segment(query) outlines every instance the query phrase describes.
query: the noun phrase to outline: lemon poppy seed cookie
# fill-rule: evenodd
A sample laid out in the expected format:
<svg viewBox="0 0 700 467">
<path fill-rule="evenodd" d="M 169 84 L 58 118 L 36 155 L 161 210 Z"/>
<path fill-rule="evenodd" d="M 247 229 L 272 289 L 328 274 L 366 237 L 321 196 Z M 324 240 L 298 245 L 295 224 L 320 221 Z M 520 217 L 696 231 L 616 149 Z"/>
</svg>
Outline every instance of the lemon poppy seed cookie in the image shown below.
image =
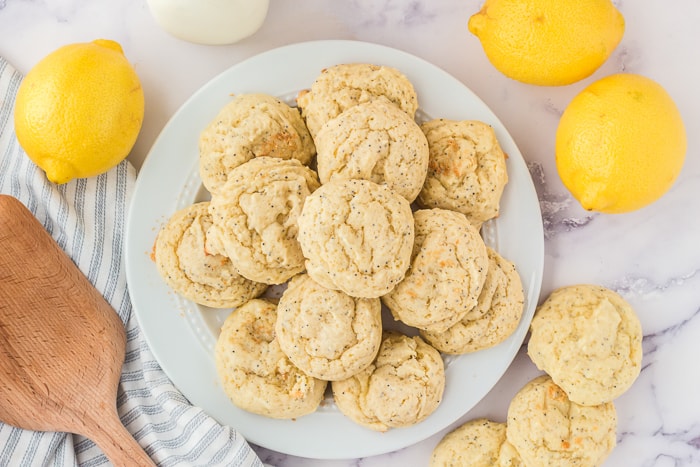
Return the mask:
<svg viewBox="0 0 700 467">
<path fill-rule="evenodd" d="M 382 301 L 391 311 L 394 317 L 410 326 L 433 332 L 443 332 L 459 321 L 475 306 L 486 279 L 488 267 L 488 257 L 486 245 L 476 229 L 463 214 L 441 209 L 418 210 L 414 213 L 415 225 L 415 239 L 411 259 L 411 266 L 403 280 L 392 290 L 382 297 Z"/>
<path fill-rule="evenodd" d="M 239 275 L 228 257 L 213 253 L 209 243 L 210 239 L 208 232 L 213 222 L 208 212 L 209 202 L 202 202 L 186 207 L 173 214 L 159 232 L 155 243 L 155 260 L 158 271 L 164 280 L 175 292 L 196 303 L 215 308 L 235 307 L 263 293 L 268 285 L 251 281 Z"/>
<path fill-rule="evenodd" d="M 501 446 L 498 459 L 497 465 L 500 467 L 526 467 L 520 455 L 512 444 L 506 439 Z"/>
<path fill-rule="evenodd" d="M 595 405 L 610 401 L 619 396 L 631 386 L 641 371 L 642 349 L 642 329 L 638 318 L 631 306 L 618 294 L 604 287 L 592 285 L 576 285 L 562 288 L 553 292 L 537 310 L 531 324 L 531 335 L 528 346 L 528 354 L 539 369 L 547 372 L 566 393 L 571 400 L 584 405 Z"/>
<path fill-rule="evenodd" d="M 437 119 L 422 124 L 421 127 L 425 134 L 430 148 L 430 157 L 427 175 L 424 185 L 418 197 L 419 204 L 424 207 L 449 209 L 465 214 L 478 229 L 484 221 L 498 216 L 501 195 L 507 182 L 506 158 L 496 138 L 493 128 L 479 121 L 457 121 L 442 119 Z"/>
<path fill-rule="evenodd" d="M 254 299 L 235 310 L 224 322 L 215 347 L 215 362 L 217 371 L 225 392 L 234 404 L 244 410 L 273 418 L 286 419 L 298 417 L 314 412 L 323 399 L 327 382 L 308 376 L 291 363 L 279 346 L 274 330 L 277 315 L 276 305 L 266 300 Z"/>
<path fill-rule="evenodd" d="M 508 440 L 518 452 L 524 465 L 541 466 L 600 466 L 616 445 L 616 432 L 617 420 L 615 406 L 610 402 L 595 406 L 583 406 L 569 400 L 564 391 L 552 381 L 548 375 L 542 375 L 527 383 L 512 399 L 508 409 L 506 435 Z"/>
<path fill-rule="evenodd" d="M 461 354 L 480 350 L 491 347 L 502 342 L 514 332 L 518 325 L 523 312 L 524 304 L 524 297 L 521 279 L 515 268 L 514 264 L 504 258 L 494 250 L 487 247 L 489 264 L 485 282 L 475 307 L 471 310 L 458 322 L 443 332 L 421 331 L 422 337 L 437 349 L 442 352 L 453 354 Z"/>
<path fill-rule="evenodd" d="M 308 274 L 322 286 L 336 290 L 340 290 L 353 297 L 368 298 L 380 297 L 392 289 L 404 276 L 409 265 L 414 236 L 413 216 L 408 201 L 387 187 L 365 180 L 331 180 L 307 197 L 298 220 L 299 230 L 298 239 L 306 260 L 305 264 Z"/>
<path fill-rule="evenodd" d="M 313 141 L 298 110 L 272 96 L 264 94 L 240 94 L 223 107 L 211 123 L 201 132 L 199 142 L 200 157 L 199 162 L 200 176 L 205 187 L 212 193 L 216 193 L 227 180 L 232 169 L 255 157 L 267 156 L 285 159 L 295 158 L 307 165 L 316 152 Z"/>
<path fill-rule="evenodd" d="M 276 334 L 281 348 L 294 364 L 307 374 L 317 378 L 330 381 L 348 378 L 370 365 L 376 356 L 382 339 L 381 304 L 378 298 L 371 299 L 353 298 L 340 291 L 330 290 L 318 284 L 307 274 L 301 274 L 291 279 L 279 302 Z"/>
<path fill-rule="evenodd" d="M 212 195 L 209 209 L 213 220 L 211 232 L 220 246 L 232 260 L 239 274 L 252 280 L 268 284 L 280 284 L 304 270 L 304 259 L 301 248 L 297 240 L 297 220 L 306 199 L 319 185 L 315 172 L 294 159 L 285 160 L 269 157 L 258 157 L 243 164 L 232 171 L 229 179 L 219 192 Z"/>
<path fill-rule="evenodd" d="M 413 425 L 427 418 L 438 406 L 441 400 L 445 383 L 444 365 L 439 352 L 426 343 L 419 336 L 411 337 L 391 332 L 385 332 L 376 360 L 367 368 L 356 375 L 345 380 L 331 382 L 335 404 L 343 414 L 358 424 L 377 431 L 386 431 L 391 428 L 402 427 Z"/>
<path fill-rule="evenodd" d="M 480 467 L 489 467 L 498 466 L 501 447 L 506 441 L 506 424 L 494 422 L 483 418 L 469 421 L 453 430 L 443 437 L 433 451 L 430 460 L 429 467 L 459 467 L 463 466 Z"/>
<path fill-rule="evenodd" d="M 325 183 L 331 179 L 364 179 L 388 186 L 412 203 L 422 188 L 426 176 L 428 164 L 428 144 L 425 136 L 414 119 L 385 97 L 381 96 L 374 100 L 359 104 L 346 110 L 336 117 L 324 124 L 316 136 L 317 162 L 320 183 Z"/>
<path fill-rule="evenodd" d="M 305 90 L 298 95 L 297 102 L 310 133 L 314 138 L 325 123 L 352 106 L 375 99 L 379 96 L 384 96 L 413 118 L 418 107 L 417 97 L 412 84 L 405 75 L 395 68 L 363 63 L 350 63 L 337 65 L 324 69 L 316 79 L 309 90 Z"/>
</svg>

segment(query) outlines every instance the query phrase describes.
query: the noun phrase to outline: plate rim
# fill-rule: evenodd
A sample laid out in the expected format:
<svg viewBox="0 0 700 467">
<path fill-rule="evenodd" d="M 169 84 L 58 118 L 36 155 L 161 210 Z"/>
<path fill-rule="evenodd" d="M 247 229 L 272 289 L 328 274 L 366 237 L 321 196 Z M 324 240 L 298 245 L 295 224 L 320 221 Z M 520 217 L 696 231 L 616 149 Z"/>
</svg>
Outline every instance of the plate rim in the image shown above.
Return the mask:
<svg viewBox="0 0 700 467">
<path fill-rule="evenodd" d="M 493 111 L 466 85 L 434 64 L 407 52 L 387 46 L 363 41 L 334 39 L 300 42 L 271 49 L 238 62 L 215 76 L 191 95 L 170 118 L 156 138 L 144 161 L 137 178 L 127 216 L 125 242 L 125 259 L 127 282 L 130 291 L 133 311 L 138 321 L 145 340 L 159 365 L 174 385 L 190 402 L 221 423 L 237 430 L 250 442 L 275 451 L 297 456 L 321 459 L 348 459 L 381 454 L 403 448 L 421 441 L 446 428 L 468 412 L 487 394 L 508 369 L 524 341 L 542 286 L 544 263 L 544 237 L 541 212 L 533 181 L 527 169 L 527 165 L 512 137 Z M 137 269 L 150 260 L 149 251 L 143 251 L 144 245 L 135 240 L 138 210 L 143 207 L 142 198 L 150 193 L 141 175 L 148 174 L 160 166 L 154 155 L 163 147 L 168 145 L 167 137 L 194 107 L 200 121 L 208 114 L 212 119 L 222 106 L 212 107 L 213 91 L 224 80 L 278 57 L 287 57 L 312 51 L 324 51 L 325 55 L 338 56 L 336 63 L 361 60 L 365 56 L 388 56 L 390 62 L 407 62 L 457 86 L 489 116 L 487 123 L 494 127 L 501 147 L 508 148 L 509 164 L 516 163 L 519 173 L 526 172 L 527 178 L 519 181 L 529 193 L 531 205 L 527 208 L 536 212 L 536 221 L 529 227 L 539 232 L 538 239 L 528 246 L 537 260 L 528 273 L 529 288 L 525 290 L 526 306 L 518 330 L 505 342 L 493 348 L 480 351 L 479 356 L 494 353 L 496 349 L 504 349 L 506 364 L 485 393 L 465 410 L 441 416 L 442 424 L 436 429 L 415 432 L 403 440 L 400 435 L 411 431 L 411 427 L 390 430 L 386 433 L 372 433 L 382 438 L 380 442 L 345 451 L 314 450 L 313 446 L 301 446 L 252 434 L 237 423 L 229 423 L 211 412 L 200 394 L 194 394 L 191 383 L 174 369 L 161 344 L 163 336 L 157 336 L 146 318 L 147 311 L 141 309 L 141 296 L 137 282 L 144 277 Z M 198 364 L 204 350 L 200 348 L 185 356 L 178 354 L 187 368 Z M 161 226 L 171 213 L 160 213 L 159 219 L 151 219 Z M 141 230 L 150 228 L 155 240 L 156 225 L 138 226 Z M 433 118 L 452 118 L 453 117 L 433 114 Z M 238 414 L 244 419 L 251 419 L 250 414 Z M 292 424 L 301 425 L 306 416 Z M 299 425 L 290 429 L 299 432 Z M 287 92 L 295 91 L 291 85 Z M 504 196 L 509 192 L 507 184 Z M 383 64 L 394 66 L 384 60 Z M 365 59 L 368 63 L 377 60 Z M 317 75 L 320 70 L 316 70 L 312 75 Z M 218 382 L 212 383 L 220 389 Z M 175 180 L 172 184 L 179 187 Z"/>
</svg>

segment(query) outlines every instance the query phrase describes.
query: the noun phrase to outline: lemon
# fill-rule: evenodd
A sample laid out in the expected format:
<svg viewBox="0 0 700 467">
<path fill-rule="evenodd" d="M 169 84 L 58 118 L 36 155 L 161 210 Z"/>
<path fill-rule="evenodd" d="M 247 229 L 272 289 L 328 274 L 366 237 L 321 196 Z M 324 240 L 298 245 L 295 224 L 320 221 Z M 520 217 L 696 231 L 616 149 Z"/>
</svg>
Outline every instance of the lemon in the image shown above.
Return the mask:
<svg viewBox="0 0 700 467">
<path fill-rule="evenodd" d="M 562 181 L 566 187 L 585 209 L 608 213 L 621 213 L 636 210 L 655 201 L 668 191 L 678 176 L 684 163 L 687 146 L 686 132 L 680 113 L 673 100 L 661 85 L 646 77 L 635 74 L 619 73 L 595 81 L 573 98 L 563 113 L 556 132 L 556 166 Z"/>
<path fill-rule="evenodd" d="M 138 76 L 117 42 L 100 39 L 92 42 L 66 45 L 47 55 L 31 69 L 19 87 L 15 103 L 14 120 L 17 139 L 28 156 L 43 170 L 50 182 L 63 183 L 75 178 L 91 177 L 107 171 L 123 160 L 130 152 L 140 131 L 144 114 L 144 95 Z"/>
<path fill-rule="evenodd" d="M 589 76 L 605 62 L 622 38 L 625 26 L 623 17 L 610 0 L 486 0 L 479 12 L 469 18 L 468 29 L 479 39 L 487 57 L 498 70 L 510 78 L 529 84 L 553 86 L 570 84 Z"/>
</svg>

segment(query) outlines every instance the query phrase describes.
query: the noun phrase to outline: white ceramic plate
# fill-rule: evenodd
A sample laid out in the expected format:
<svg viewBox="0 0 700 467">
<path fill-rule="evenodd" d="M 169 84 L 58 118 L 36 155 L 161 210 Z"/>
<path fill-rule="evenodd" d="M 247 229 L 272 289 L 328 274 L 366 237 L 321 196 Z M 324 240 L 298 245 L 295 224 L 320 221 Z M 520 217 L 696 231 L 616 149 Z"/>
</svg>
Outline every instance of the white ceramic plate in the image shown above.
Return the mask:
<svg viewBox="0 0 700 467">
<path fill-rule="evenodd" d="M 524 160 L 506 129 L 485 104 L 459 81 L 430 63 L 409 54 L 379 45 L 350 41 L 320 41 L 291 45 L 269 51 L 241 62 L 216 77 L 191 97 L 173 116 L 155 142 L 139 174 L 129 213 L 126 243 L 127 280 L 135 312 L 150 347 L 165 372 L 188 399 L 220 422 L 236 428 L 251 442 L 276 451 L 304 457 L 333 459 L 364 457 L 397 450 L 425 439 L 446 427 L 468 411 L 484 397 L 508 368 L 524 339 L 537 302 L 541 286 L 544 250 L 541 215 L 535 190 Z M 242 411 L 231 403 L 220 386 L 213 359 L 213 349 L 221 324 L 230 311 L 206 309 L 180 298 L 163 283 L 150 256 L 157 232 L 174 211 L 207 197 L 198 175 L 198 135 L 234 94 L 260 92 L 275 95 L 291 103 L 298 91 L 309 87 L 324 67 L 347 62 L 362 62 L 393 66 L 405 74 L 417 90 L 422 118 L 477 119 L 492 125 L 503 149 L 508 155 L 509 182 L 504 192 L 500 218 L 486 224 L 483 231 L 486 242 L 515 264 L 521 276 L 526 297 L 524 315 L 515 333 L 500 345 L 477 353 L 446 359 L 446 385 L 443 401 L 430 417 L 415 426 L 379 433 L 360 427 L 342 415 L 329 400 L 316 413 L 294 420 L 274 420 Z"/>
</svg>

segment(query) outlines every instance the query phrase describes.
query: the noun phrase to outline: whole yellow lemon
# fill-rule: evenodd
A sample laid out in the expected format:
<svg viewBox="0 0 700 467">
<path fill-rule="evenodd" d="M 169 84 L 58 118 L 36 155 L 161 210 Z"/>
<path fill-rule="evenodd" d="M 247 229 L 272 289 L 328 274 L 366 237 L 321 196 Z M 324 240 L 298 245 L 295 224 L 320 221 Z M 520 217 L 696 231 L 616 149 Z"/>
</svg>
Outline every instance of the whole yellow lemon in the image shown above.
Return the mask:
<svg viewBox="0 0 700 467">
<path fill-rule="evenodd" d="M 649 78 L 635 74 L 619 73 L 595 81 L 574 97 L 563 113 L 556 132 L 556 166 L 562 181 L 566 187 L 585 209 L 608 213 L 621 213 L 636 210 L 655 201 L 668 191 L 678 176 L 684 163 L 687 146 L 685 127 L 677 106 L 662 86 Z"/>
<path fill-rule="evenodd" d="M 554 86 L 570 84 L 589 76 L 605 62 L 622 38 L 625 26 L 623 17 L 610 0 L 486 0 L 479 12 L 470 17 L 467 27 L 480 41 L 486 56 L 497 69 L 510 78 L 529 84 Z"/>
<path fill-rule="evenodd" d="M 138 76 L 117 42 L 101 39 L 91 42 L 66 45 L 49 54 L 33 67 L 22 82 L 17 93 L 14 114 L 15 129 L 18 141 L 29 157 L 44 170 L 49 181 L 63 183 L 75 178 L 91 177 L 105 172 L 119 163 L 129 154 L 141 129 L 144 113 L 144 95 Z"/>
</svg>

